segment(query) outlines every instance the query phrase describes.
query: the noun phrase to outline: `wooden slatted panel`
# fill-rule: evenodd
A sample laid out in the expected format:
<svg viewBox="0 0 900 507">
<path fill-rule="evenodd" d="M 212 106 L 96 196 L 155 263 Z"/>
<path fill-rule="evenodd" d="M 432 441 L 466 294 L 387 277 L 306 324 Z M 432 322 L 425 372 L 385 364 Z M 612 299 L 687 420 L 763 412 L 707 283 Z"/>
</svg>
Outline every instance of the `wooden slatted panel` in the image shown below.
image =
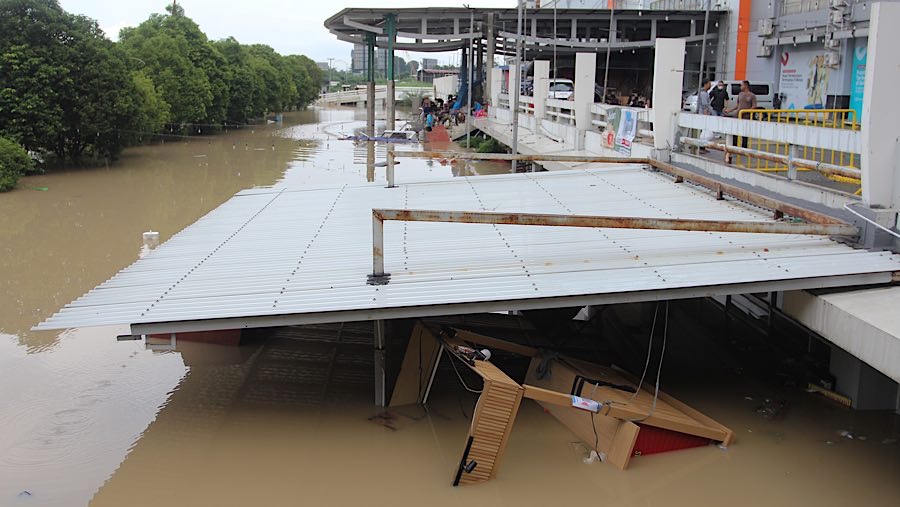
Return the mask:
<svg viewBox="0 0 900 507">
<path fill-rule="evenodd" d="M 469 435 L 474 439 L 466 461 L 474 460 L 478 465 L 471 473 L 463 473 L 460 479 L 460 484 L 470 484 L 488 481 L 495 476 L 521 401 L 524 389 L 489 362 L 476 361 L 474 369 L 484 380 L 484 388 L 476 406 Z"/>
</svg>

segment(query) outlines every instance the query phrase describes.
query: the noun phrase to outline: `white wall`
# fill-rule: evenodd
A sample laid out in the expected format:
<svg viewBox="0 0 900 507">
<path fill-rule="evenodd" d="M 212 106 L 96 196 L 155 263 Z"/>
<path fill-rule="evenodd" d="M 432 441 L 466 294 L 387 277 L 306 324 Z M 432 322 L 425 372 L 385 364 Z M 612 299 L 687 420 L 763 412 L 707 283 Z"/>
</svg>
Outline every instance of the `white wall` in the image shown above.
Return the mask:
<svg viewBox="0 0 900 507">
<path fill-rule="evenodd" d="M 458 91 L 458 76 L 447 76 L 445 77 L 435 78 L 433 82 L 435 98 L 439 98 L 446 99 L 448 95 L 456 95 Z"/>
</svg>

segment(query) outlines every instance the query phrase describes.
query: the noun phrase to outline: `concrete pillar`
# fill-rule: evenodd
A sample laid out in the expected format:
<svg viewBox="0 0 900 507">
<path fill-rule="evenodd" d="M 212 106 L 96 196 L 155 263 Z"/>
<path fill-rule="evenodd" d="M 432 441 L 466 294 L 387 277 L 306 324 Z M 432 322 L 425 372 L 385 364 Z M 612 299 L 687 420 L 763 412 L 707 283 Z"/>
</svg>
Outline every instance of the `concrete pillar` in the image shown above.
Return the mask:
<svg viewBox="0 0 900 507">
<path fill-rule="evenodd" d="M 521 74 L 520 70 L 520 66 L 517 62 L 509 66 L 509 78 L 508 89 L 510 106 L 512 109 L 514 96 L 518 95 L 520 91 Z M 513 110 L 514 115 L 517 112 Z"/>
<path fill-rule="evenodd" d="M 897 127 L 897 119 L 900 115 L 900 105 L 896 97 L 897 84 L 900 80 L 900 68 L 898 64 L 897 49 L 900 45 L 900 4 L 891 2 L 879 2 L 871 4 L 868 44 L 861 126 L 861 142 L 862 198 L 866 206 L 878 208 L 900 208 L 900 131 Z"/>
<path fill-rule="evenodd" d="M 836 380 L 834 391 L 850 398 L 852 408 L 859 410 L 896 410 L 898 398 L 898 383 L 837 346 L 832 346 L 830 355 L 829 370 Z"/>
<path fill-rule="evenodd" d="M 577 53 L 575 62 L 574 99 L 574 112 L 576 127 L 578 131 L 577 144 L 577 149 L 582 149 L 584 141 L 584 133 L 591 128 L 591 107 L 594 98 L 596 79 L 596 53 Z"/>
<path fill-rule="evenodd" d="M 678 39 L 658 38 L 656 42 L 653 75 L 653 93 L 651 102 L 654 113 L 654 137 L 655 157 L 664 161 L 668 161 L 671 150 L 676 144 L 677 117 L 681 108 L 681 95 L 683 76 L 685 43 L 684 39 Z"/>
<path fill-rule="evenodd" d="M 489 110 L 496 118 L 495 109 L 499 103 L 499 96 L 502 90 L 503 71 L 500 68 L 490 67 L 489 86 L 490 107 Z"/>
<path fill-rule="evenodd" d="M 534 63 L 534 97 L 535 134 L 540 135 L 540 129 L 541 123 L 545 116 L 546 108 L 546 100 L 549 94 L 549 85 L 550 61 L 546 60 L 536 60 Z"/>
</svg>

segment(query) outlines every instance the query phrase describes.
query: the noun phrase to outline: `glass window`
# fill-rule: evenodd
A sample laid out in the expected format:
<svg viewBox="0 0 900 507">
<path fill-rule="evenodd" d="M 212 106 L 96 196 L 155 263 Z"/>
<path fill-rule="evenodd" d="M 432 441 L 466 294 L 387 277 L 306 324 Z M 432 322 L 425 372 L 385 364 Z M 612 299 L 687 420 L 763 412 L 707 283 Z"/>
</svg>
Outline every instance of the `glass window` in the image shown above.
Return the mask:
<svg viewBox="0 0 900 507">
<path fill-rule="evenodd" d="M 759 95 L 769 95 L 769 85 L 759 85 L 751 84 L 750 88 L 752 93 Z"/>
</svg>

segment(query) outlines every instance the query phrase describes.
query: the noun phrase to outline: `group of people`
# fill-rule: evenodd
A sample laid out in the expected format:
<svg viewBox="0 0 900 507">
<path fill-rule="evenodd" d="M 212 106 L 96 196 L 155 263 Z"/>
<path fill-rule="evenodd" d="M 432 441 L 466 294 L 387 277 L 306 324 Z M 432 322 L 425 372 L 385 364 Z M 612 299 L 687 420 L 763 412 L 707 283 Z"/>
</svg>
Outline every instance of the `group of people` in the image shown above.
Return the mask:
<svg viewBox="0 0 900 507">
<path fill-rule="evenodd" d="M 705 79 L 697 95 L 697 113 L 705 115 L 726 116 L 735 113 L 737 118 L 741 118 L 741 111 L 758 109 L 757 97 L 751 90 L 751 86 L 748 80 L 742 81 L 740 90 L 731 107 L 726 107 L 730 98 L 725 82 L 720 80 L 713 88 L 711 80 Z M 743 148 L 747 148 L 748 137 L 743 136 L 740 143 Z M 737 136 L 732 136 L 732 145 L 738 146 Z M 725 159 L 726 163 L 731 163 L 731 155 L 727 153 Z M 704 148 L 700 148 L 701 154 L 708 151 Z"/>
<path fill-rule="evenodd" d="M 456 106 L 458 96 L 448 95 L 447 100 L 437 98 L 433 100 L 429 97 L 422 98 L 421 107 L 421 113 L 424 126 L 426 131 L 431 131 L 435 126 L 444 125 L 448 127 L 452 125 L 458 125 L 466 122 L 466 114 L 461 108 Z M 478 116 L 478 112 L 483 112 L 483 106 L 477 102 L 473 106 L 473 115 Z"/>
<path fill-rule="evenodd" d="M 627 107 L 644 108 L 649 107 L 649 99 L 636 90 L 633 90 L 626 104 Z M 620 99 L 612 91 L 608 91 L 604 99 L 604 103 L 610 105 L 621 105 Z"/>
</svg>

